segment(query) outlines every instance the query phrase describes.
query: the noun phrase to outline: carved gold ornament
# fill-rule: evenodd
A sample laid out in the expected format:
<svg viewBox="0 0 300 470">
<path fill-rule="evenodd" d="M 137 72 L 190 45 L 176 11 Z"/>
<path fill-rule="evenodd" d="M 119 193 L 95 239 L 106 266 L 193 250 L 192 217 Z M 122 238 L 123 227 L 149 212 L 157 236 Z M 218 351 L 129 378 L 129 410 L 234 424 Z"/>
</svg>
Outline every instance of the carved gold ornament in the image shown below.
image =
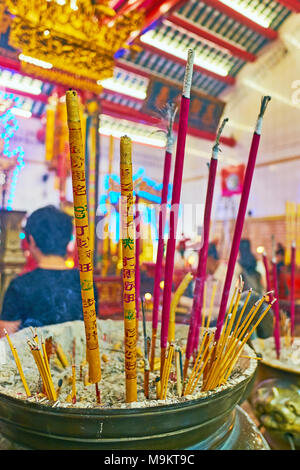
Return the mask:
<svg viewBox="0 0 300 470">
<path fill-rule="evenodd" d="M 114 19 L 115 12 L 108 6 L 108 0 L 97 0 L 94 5 L 91 0 L 6 0 L 6 6 L 8 10 L 14 17 L 12 22 L 9 41 L 11 46 L 21 51 L 23 56 L 32 57 L 50 64 L 49 68 L 53 67 L 60 70 L 93 80 L 102 80 L 113 75 L 114 56 L 115 52 L 124 47 L 131 33 L 141 28 L 143 20 L 143 13 L 135 10 Z"/>
</svg>

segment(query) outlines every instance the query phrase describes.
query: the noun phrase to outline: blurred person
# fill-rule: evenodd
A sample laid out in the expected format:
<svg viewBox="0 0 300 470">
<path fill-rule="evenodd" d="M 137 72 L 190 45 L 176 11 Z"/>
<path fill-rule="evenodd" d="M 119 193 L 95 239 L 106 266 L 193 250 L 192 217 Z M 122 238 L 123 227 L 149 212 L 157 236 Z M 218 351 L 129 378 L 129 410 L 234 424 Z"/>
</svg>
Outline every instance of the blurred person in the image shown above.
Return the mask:
<svg viewBox="0 0 300 470">
<path fill-rule="evenodd" d="M 239 249 L 239 256 L 238 263 L 241 269 L 240 273 L 242 276 L 244 283 L 244 290 L 248 290 L 251 288 L 259 294 L 262 294 L 264 290 L 261 273 L 257 270 L 257 261 L 254 255 L 251 250 L 251 244 L 249 239 L 241 239 Z"/>
<path fill-rule="evenodd" d="M 215 326 L 218 315 L 223 291 L 224 283 L 227 271 L 227 262 L 221 259 L 215 242 L 209 243 L 207 259 L 206 274 L 206 314 L 207 316 L 214 285 L 217 282 L 217 288 L 215 294 L 210 326 Z M 237 264 L 236 264 L 232 281 L 228 301 L 228 305 L 231 299 L 240 274 L 240 270 Z M 180 300 L 180 305 L 191 309 L 193 304 L 193 293 L 190 298 L 186 296 L 182 296 Z"/>
<path fill-rule="evenodd" d="M 287 275 L 287 271 L 285 263 L 285 250 L 284 246 L 280 243 L 277 243 L 277 247 L 275 253 L 276 264 L 278 283 L 279 297 L 280 299 L 284 299 L 288 298 L 289 294 L 289 290 L 286 277 Z"/>
<path fill-rule="evenodd" d="M 73 222 L 72 217 L 53 206 L 47 206 L 33 212 L 28 218 L 24 229 L 30 252 L 37 264 L 35 269 L 17 277 L 11 281 L 5 294 L 2 309 L 2 314 L 0 318 L 0 336 L 3 336 L 3 327 L 10 333 L 29 326 L 37 327 L 70 321 L 83 319 L 80 279 L 78 269 L 67 269 L 65 262 L 67 247 L 71 239 L 73 231 Z M 96 305 L 97 312 L 97 292 L 94 286 Z"/>
</svg>

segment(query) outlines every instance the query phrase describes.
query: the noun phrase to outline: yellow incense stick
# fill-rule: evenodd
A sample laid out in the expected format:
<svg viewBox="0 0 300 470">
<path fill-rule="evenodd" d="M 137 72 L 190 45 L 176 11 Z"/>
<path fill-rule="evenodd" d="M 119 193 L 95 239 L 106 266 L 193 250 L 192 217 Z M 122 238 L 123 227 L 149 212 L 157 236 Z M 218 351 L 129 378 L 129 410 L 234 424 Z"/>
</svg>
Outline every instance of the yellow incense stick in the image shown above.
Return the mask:
<svg viewBox="0 0 300 470">
<path fill-rule="evenodd" d="M 193 392 L 202 374 L 207 363 L 211 353 L 212 353 L 212 348 L 209 355 L 207 355 L 207 352 L 213 340 L 213 335 L 207 335 L 203 344 L 205 344 L 205 348 L 203 352 L 203 354 L 201 354 L 201 360 L 199 354 L 198 359 L 195 363 L 194 372 L 191 376 L 187 387 L 185 392 L 185 396 Z M 202 364 L 201 370 L 200 368 L 201 364 Z"/>
<path fill-rule="evenodd" d="M 45 344 L 43 338 L 42 338 L 41 342 L 42 346 L 43 356 L 45 364 L 47 368 L 49 375 L 50 373 L 50 365 L 49 363 L 47 354 Z"/>
<path fill-rule="evenodd" d="M 201 329 L 203 330 L 205 324 L 206 310 L 206 297 L 207 285 L 208 284 L 204 283 L 203 290 L 203 303 L 202 307 L 201 322 Z"/>
<path fill-rule="evenodd" d="M 92 383 L 98 383 L 101 378 L 100 353 L 99 349 L 97 325 L 97 315 L 95 306 L 95 302 L 93 280 L 93 258 L 89 240 L 90 234 L 87 204 L 87 197 L 85 171 L 85 161 L 83 149 L 82 137 L 79 106 L 77 94 L 74 90 L 66 91 L 66 99 L 69 133 L 69 137 L 71 164 L 75 222 L 81 288 L 81 292 L 86 339 L 87 351 L 87 359 L 89 366 L 89 381 Z"/>
<path fill-rule="evenodd" d="M 181 351 L 177 349 L 175 353 L 175 358 L 176 372 L 176 376 L 177 392 L 179 397 L 183 396 L 182 395 L 182 385 L 181 368 L 180 359 Z"/>
<path fill-rule="evenodd" d="M 69 362 L 66 355 L 65 354 L 60 344 L 56 344 L 56 353 L 58 357 L 59 360 L 64 368 L 68 367 L 69 366 Z"/>
<path fill-rule="evenodd" d="M 72 403 L 75 404 L 76 402 L 76 369 L 75 364 L 72 364 Z"/>
<path fill-rule="evenodd" d="M 168 333 L 168 339 L 169 343 L 175 341 L 175 337 L 176 311 L 177 306 L 181 297 L 187 288 L 193 277 L 192 273 L 187 273 L 184 278 L 179 285 L 172 299 L 170 310 L 169 328 Z"/>
<path fill-rule="evenodd" d="M 198 353 L 190 376 L 189 380 L 185 389 L 184 395 L 186 395 L 188 392 L 190 388 L 192 382 L 195 376 L 198 362 L 202 353 L 206 340 L 207 336 L 208 336 L 208 332 L 205 332 L 202 338 L 202 339 Z"/>
<path fill-rule="evenodd" d="M 122 136 L 120 142 L 120 173 L 121 195 L 121 216 L 122 238 L 123 270 L 123 298 L 124 318 L 125 340 L 125 367 L 126 389 L 126 402 L 133 402 L 137 400 L 137 383 L 136 360 L 136 343 L 137 339 L 136 316 L 135 266 L 135 227 L 133 215 L 133 190 L 132 167 L 132 142 L 130 138 L 126 136 Z"/>
<path fill-rule="evenodd" d="M 24 375 L 19 357 L 17 351 L 10 338 L 5 328 L 4 331 L 6 337 L 12 353 L 21 379 L 23 385 L 27 396 L 28 397 L 32 396 L 28 386 Z"/>
<path fill-rule="evenodd" d="M 172 361 L 174 350 L 174 346 L 172 343 L 169 348 L 168 356 L 166 361 L 165 362 L 164 370 L 165 372 L 163 381 L 162 385 L 161 394 L 161 399 L 166 399 L 169 378 Z"/>
<path fill-rule="evenodd" d="M 199 372 L 197 372 L 197 376 L 195 380 L 190 393 L 193 393 L 199 381 L 200 377 L 201 377 L 210 358 L 212 354 L 213 350 L 213 348 L 209 348 L 213 339 L 213 337 L 209 337 L 209 339 L 204 352 L 203 355 L 202 367 L 201 368 Z"/>
</svg>

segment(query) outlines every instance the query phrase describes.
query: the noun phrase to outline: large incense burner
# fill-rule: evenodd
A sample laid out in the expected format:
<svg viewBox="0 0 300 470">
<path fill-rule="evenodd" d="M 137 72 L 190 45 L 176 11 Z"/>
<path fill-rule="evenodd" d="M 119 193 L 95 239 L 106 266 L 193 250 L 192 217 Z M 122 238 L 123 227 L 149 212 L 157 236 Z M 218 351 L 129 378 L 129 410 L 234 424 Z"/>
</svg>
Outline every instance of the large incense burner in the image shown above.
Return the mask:
<svg viewBox="0 0 300 470">
<path fill-rule="evenodd" d="M 300 341 L 299 337 L 295 337 L 291 343 L 291 337 L 281 337 L 281 341 L 280 358 L 277 357 L 274 339 L 271 337 L 264 340 L 260 339 L 253 340 L 253 346 L 257 352 L 262 356 L 257 372 L 254 387 L 250 399 L 256 415 L 261 425 L 265 430 L 265 435 L 273 449 L 300 449 L 300 370 L 299 366 L 300 362 Z"/>
<path fill-rule="evenodd" d="M 31 398 L 26 396 L 6 338 L 0 340 L 1 355 L 0 392 L 0 429 L 5 437 L 27 448 L 42 449 L 204 449 L 251 448 L 264 449 L 268 448 L 264 440 L 248 417 L 237 405 L 247 392 L 247 388 L 253 379 L 257 363 L 252 350 L 246 345 L 246 351 L 249 357 L 240 360 L 227 384 L 209 392 L 204 392 L 198 387 L 193 394 L 181 397 L 176 396 L 176 381 L 171 383 L 166 400 L 157 400 L 155 389 L 155 377 L 160 371 L 154 371 L 150 384 L 150 393 L 149 400 L 145 400 L 143 388 L 143 360 L 138 361 L 138 400 L 133 403 L 125 403 L 125 379 L 122 338 L 123 324 L 118 321 L 107 320 L 98 322 L 99 341 L 102 354 L 102 379 L 99 385 L 101 396 L 101 404 L 97 403 L 92 383 L 84 385 L 85 368 L 82 361 L 85 351 L 85 339 L 83 322 L 78 321 L 44 327 L 36 331 L 38 337 L 51 338 L 59 348 L 59 355 L 55 354 L 51 355 L 50 363 L 54 386 L 58 390 L 61 385 L 56 401 L 48 400 L 41 392 L 41 382 L 29 348 L 25 340 L 32 335 L 30 328 L 22 330 L 11 337 L 18 352 L 25 376 L 31 393 Z M 74 337 L 76 337 L 76 353 L 77 399 L 75 404 L 69 398 L 72 391 L 72 367 L 69 358 L 74 348 Z M 175 331 L 180 345 L 186 337 L 186 326 L 178 325 Z M 64 357 L 65 368 L 57 359 Z"/>
</svg>

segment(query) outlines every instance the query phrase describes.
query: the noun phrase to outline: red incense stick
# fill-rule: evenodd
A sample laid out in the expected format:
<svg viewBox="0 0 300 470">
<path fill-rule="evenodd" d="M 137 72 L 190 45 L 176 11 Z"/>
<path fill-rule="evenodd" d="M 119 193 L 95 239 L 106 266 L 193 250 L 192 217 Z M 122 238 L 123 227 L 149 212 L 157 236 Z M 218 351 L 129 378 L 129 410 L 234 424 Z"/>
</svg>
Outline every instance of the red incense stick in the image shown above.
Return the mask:
<svg viewBox="0 0 300 470">
<path fill-rule="evenodd" d="M 136 229 L 136 233 L 135 256 L 135 281 L 136 297 L 135 301 L 136 305 L 136 312 L 137 332 L 138 336 L 138 326 L 140 307 L 140 212 L 138 207 L 139 201 L 139 197 L 136 193 L 135 204 L 135 211 Z"/>
<path fill-rule="evenodd" d="M 265 251 L 263 254 L 263 262 L 265 270 L 266 278 L 267 291 L 270 292 L 269 297 L 270 299 L 268 300 L 272 301 L 273 299 L 272 293 L 271 292 L 272 290 L 270 276 L 268 262 L 267 256 Z"/>
<path fill-rule="evenodd" d="M 219 143 L 222 131 L 228 119 L 224 119 L 217 133 L 216 141 L 213 147 L 211 160 L 210 160 L 208 180 L 204 215 L 203 234 L 201 241 L 202 246 L 200 248 L 194 293 L 194 297 L 191 315 L 186 351 L 186 358 L 185 371 L 187 368 L 188 362 L 193 352 L 197 348 L 199 337 L 202 315 L 203 297 L 205 280 L 209 240 L 209 236 L 213 198 L 218 161 Z"/>
<path fill-rule="evenodd" d="M 275 297 L 277 300 L 274 305 L 275 318 L 274 333 L 275 346 L 276 350 L 277 359 L 281 358 L 280 357 L 280 320 L 279 299 L 279 293 L 278 282 L 277 269 L 276 260 L 274 257 L 272 260 L 272 271 L 273 277 L 274 293 Z"/>
<path fill-rule="evenodd" d="M 246 170 L 241 198 L 235 228 L 229 260 L 222 295 L 215 335 L 215 340 L 218 341 L 221 334 L 222 324 L 223 326 L 233 275 L 238 253 L 246 212 L 249 196 L 256 160 L 260 140 L 263 117 L 268 103 L 271 98 L 268 96 L 263 97 L 257 122 L 252 141 Z"/>
<path fill-rule="evenodd" d="M 160 284 L 162 276 L 163 254 L 164 256 L 164 235 L 168 194 L 168 190 L 171 166 L 172 148 L 174 140 L 173 133 L 173 124 L 176 112 L 177 109 L 172 106 L 168 108 L 169 116 L 169 123 L 167 135 L 167 142 L 164 161 L 163 184 L 161 195 L 161 201 L 159 215 L 158 244 L 154 281 L 153 300 L 152 327 L 152 340 L 150 364 L 151 370 L 153 370 L 154 365 L 156 342 L 158 323 L 159 311 L 160 289 Z"/>
<path fill-rule="evenodd" d="M 290 300 L 291 304 L 290 313 L 290 320 L 291 342 L 293 343 L 295 332 L 295 282 L 295 278 L 296 256 L 296 245 L 294 241 L 292 242 L 291 251 L 291 281 Z"/>
<path fill-rule="evenodd" d="M 184 80 L 179 119 L 179 125 L 176 154 L 172 194 L 170 218 L 170 231 L 167 246 L 164 281 L 163 304 L 162 310 L 161 333 L 161 377 L 162 374 L 168 339 L 168 334 L 170 310 L 174 264 L 174 260 L 176 245 L 176 238 L 178 209 L 180 200 L 185 150 L 185 146 L 188 124 L 188 117 L 190 101 L 190 94 L 193 70 L 194 53 L 193 49 L 189 49 L 187 62 Z"/>
</svg>

